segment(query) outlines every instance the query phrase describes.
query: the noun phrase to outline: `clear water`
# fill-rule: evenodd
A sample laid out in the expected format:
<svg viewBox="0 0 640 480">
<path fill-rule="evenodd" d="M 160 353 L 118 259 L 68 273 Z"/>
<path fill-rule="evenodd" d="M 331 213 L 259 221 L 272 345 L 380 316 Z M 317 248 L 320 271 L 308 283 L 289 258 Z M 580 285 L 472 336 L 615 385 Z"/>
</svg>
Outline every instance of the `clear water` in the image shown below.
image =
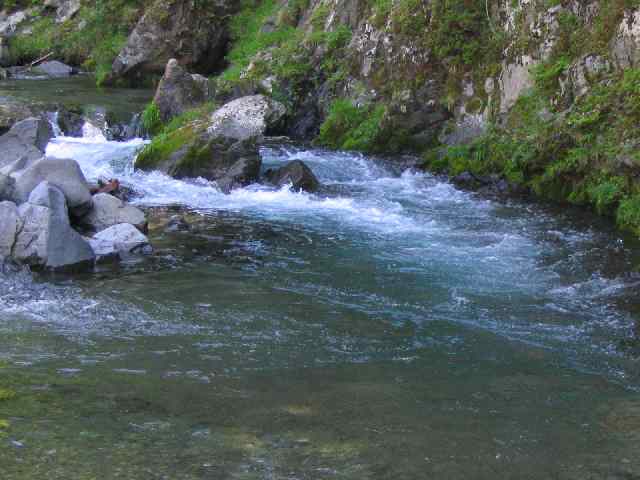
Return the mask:
<svg viewBox="0 0 640 480">
<path fill-rule="evenodd" d="M 96 88 L 95 78 L 87 75 L 79 75 L 68 78 L 40 80 L 13 80 L 0 81 L 0 103 L 5 98 L 14 98 L 47 105 L 56 105 L 61 104 L 69 108 L 78 108 L 84 112 L 89 113 L 98 109 L 108 112 L 112 120 L 127 123 L 131 118 L 132 113 L 140 112 L 153 97 L 153 91 L 142 89 L 134 89 L 112 88 L 108 87 Z"/>
<path fill-rule="evenodd" d="M 265 168 L 301 158 L 317 173 L 325 187 L 316 195 L 252 186 L 224 195 L 206 180 L 177 181 L 157 173 L 134 173 L 131 162 L 143 142 L 112 143 L 99 139 L 56 138 L 48 147 L 49 156 L 76 158 L 88 177 L 118 177 L 142 194 L 135 202 L 150 209 L 154 257 L 73 279 L 10 274 L 0 279 L 0 355 L 8 363 L 0 373 L 12 379 L 18 399 L 0 403 L 0 416 L 12 422 L 0 444 L 1 478 L 100 479 L 367 479 L 640 478 L 640 374 L 637 360 L 623 344 L 640 318 L 637 244 L 587 215 L 519 202 L 500 203 L 458 190 L 444 180 L 358 155 L 276 146 L 262 150 Z M 191 232 L 166 232 L 161 223 L 175 211 L 183 211 L 193 226 Z"/>
</svg>

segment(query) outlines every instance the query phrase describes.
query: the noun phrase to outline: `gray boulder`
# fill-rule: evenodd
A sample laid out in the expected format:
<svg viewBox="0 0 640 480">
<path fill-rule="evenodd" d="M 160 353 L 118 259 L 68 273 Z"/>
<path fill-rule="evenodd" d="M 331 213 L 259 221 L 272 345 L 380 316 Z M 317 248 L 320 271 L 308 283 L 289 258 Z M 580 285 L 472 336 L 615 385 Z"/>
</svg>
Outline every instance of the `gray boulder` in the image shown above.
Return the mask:
<svg viewBox="0 0 640 480">
<path fill-rule="evenodd" d="M 81 220 L 82 224 L 94 231 L 99 232 L 115 225 L 125 223 L 133 225 L 141 231 L 146 233 L 147 227 L 147 222 L 144 213 L 136 207 L 126 204 L 119 199 L 107 193 L 101 193 L 93 196 L 93 207 Z"/>
<path fill-rule="evenodd" d="M 184 153 L 184 157 L 169 168 L 168 173 L 176 178 L 191 178 L 200 177 L 216 181 L 223 192 L 227 193 L 234 188 L 247 185 L 258 180 L 261 164 L 261 160 L 257 144 L 254 139 L 236 140 L 232 138 L 219 137 L 211 140 L 201 139 L 199 143 L 193 145 Z"/>
<path fill-rule="evenodd" d="M 49 78 L 63 78 L 68 77 L 74 74 L 75 70 L 71 67 L 57 60 L 47 61 L 40 64 L 33 68 L 32 72 L 37 75 L 43 75 Z"/>
<path fill-rule="evenodd" d="M 292 185 L 293 190 L 298 191 L 303 190 L 309 192 L 314 192 L 319 188 L 320 183 L 311 169 L 303 162 L 299 160 L 295 160 L 288 163 L 281 168 L 268 170 L 265 174 L 268 181 L 276 186 L 281 187 L 288 184 Z"/>
<path fill-rule="evenodd" d="M 34 189 L 27 202 L 22 205 L 18 209 L 22 224 L 22 228 L 18 232 L 13 250 L 13 260 L 35 267 L 50 269 L 58 269 L 91 265 L 95 257 L 91 247 L 70 225 L 65 197 L 62 191 L 47 182 L 42 182 Z"/>
<path fill-rule="evenodd" d="M 70 210 L 75 216 L 80 217 L 90 210 L 92 206 L 92 197 L 86 180 L 77 162 L 69 159 L 51 159 L 43 158 L 24 170 L 13 174 L 16 181 L 14 197 L 16 203 L 21 203 L 27 200 L 32 191 L 43 181 L 47 181 L 62 191 Z"/>
<path fill-rule="evenodd" d="M 188 69 L 208 73 L 220 68 L 227 50 L 229 35 L 227 26 L 230 18 L 241 6 L 241 2 L 229 0 L 220 0 L 210 3 L 206 9 L 196 2 L 181 0 L 156 0 L 146 11 L 130 35 L 126 44 L 114 61 L 110 81 L 120 78 L 139 80 L 150 74 L 161 75 L 169 59 L 175 58 Z"/>
<path fill-rule="evenodd" d="M 181 67 L 176 59 L 170 59 L 166 66 L 164 74 L 159 84 L 154 98 L 154 102 L 158 107 L 162 120 L 166 122 L 187 110 L 203 103 L 208 99 L 209 93 L 208 80 L 203 76 L 189 74 L 185 69 Z"/>
<path fill-rule="evenodd" d="M 286 113 L 286 108 L 281 103 L 262 95 L 254 95 L 239 98 L 228 103 L 212 113 L 207 133 L 211 138 L 223 137 L 241 140 L 260 138 L 278 128 Z"/>
<path fill-rule="evenodd" d="M 42 118 L 37 118 L 33 117 L 18 122 L 13 125 L 9 131 L 0 137 L 0 167 L 6 166 L 18 160 L 23 159 L 29 162 L 39 159 L 43 156 L 47 145 L 53 136 L 53 131 L 48 121 Z"/>
<path fill-rule="evenodd" d="M 22 222 L 16 204 L 5 201 L 0 203 L 0 261 L 2 261 L 10 256 L 13 250 L 16 239 L 16 237 L 22 226 Z"/>
<path fill-rule="evenodd" d="M 123 258 L 131 254 L 146 253 L 151 253 L 151 247 L 148 238 L 144 235 L 134 226 L 130 224 L 122 223 L 110 227 L 98 233 L 89 241 L 96 255 L 100 259 L 107 259 L 116 257 Z"/>
</svg>

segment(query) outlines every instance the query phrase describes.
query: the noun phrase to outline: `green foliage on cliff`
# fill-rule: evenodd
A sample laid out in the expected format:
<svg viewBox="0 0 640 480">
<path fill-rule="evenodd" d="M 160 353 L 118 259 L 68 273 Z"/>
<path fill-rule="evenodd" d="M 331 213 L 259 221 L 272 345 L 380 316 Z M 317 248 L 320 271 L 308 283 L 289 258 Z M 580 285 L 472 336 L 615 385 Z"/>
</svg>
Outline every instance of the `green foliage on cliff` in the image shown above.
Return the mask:
<svg viewBox="0 0 640 480">
<path fill-rule="evenodd" d="M 12 64 L 25 64 L 51 52 L 58 58 L 70 64 L 80 65 L 96 74 L 97 83 L 101 84 L 110 71 L 114 59 L 125 43 L 128 35 L 135 24 L 148 0 L 99 0 L 85 4 L 74 18 L 58 25 L 54 20 L 53 14 L 43 9 L 32 26 L 32 33 L 28 35 L 18 35 L 10 39 L 9 48 Z"/>
<path fill-rule="evenodd" d="M 230 67 L 222 74 L 222 80 L 228 82 L 237 82 L 243 69 L 247 67 L 252 59 L 258 52 L 263 51 L 273 46 L 280 45 L 294 34 L 295 28 L 285 25 L 278 27 L 263 28 L 266 21 L 275 15 L 280 4 L 274 0 L 244 0 L 242 10 L 232 18 L 230 27 L 233 46 L 227 56 Z"/>
<path fill-rule="evenodd" d="M 491 128 L 483 137 L 464 147 L 451 147 L 439 152 L 431 152 L 427 157 L 427 167 L 457 174 L 465 170 L 481 175 L 495 172 L 513 182 L 522 184 L 542 197 L 575 204 L 591 206 L 597 213 L 615 218 L 620 227 L 640 234 L 640 158 L 637 152 L 640 142 L 637 126 L 640 122 L 640 69 L 630 69 L 608 78 L 593 86 L 586 95 L 576 100 L 569 112 L 555 112 L 548 78 L 557 79 L 561 69 L 553 67 L 545 71 L 553 74 L 535 75 L 539 81 L 537 89 L 529 95 L 519 99 L 509 116 L 506 126 Z"/>
<path fill-rule="evenodd" d="M 144 130 L 150 135 L 154 135 L 158 133 L 163 127 L 160 111 L 156 103 L 154 101 L 150 102 L 142 113 L 141 119 Z"/>
<path fill-rule="evenodd" d="M 388 138 L 388 133 L 384 127 L 384 117 L 386 109 L 383 105 L 373 106 L 358 106 L 346 99 L 337 99 L 331 105 L 326 119 L 320 128 L 320 134 L 317 139 L 317 143 L 326 147 L 345 150 L 357 150 L 363 152 L 376 152 L 385 150 L 385 142 Z"/>
</svg>

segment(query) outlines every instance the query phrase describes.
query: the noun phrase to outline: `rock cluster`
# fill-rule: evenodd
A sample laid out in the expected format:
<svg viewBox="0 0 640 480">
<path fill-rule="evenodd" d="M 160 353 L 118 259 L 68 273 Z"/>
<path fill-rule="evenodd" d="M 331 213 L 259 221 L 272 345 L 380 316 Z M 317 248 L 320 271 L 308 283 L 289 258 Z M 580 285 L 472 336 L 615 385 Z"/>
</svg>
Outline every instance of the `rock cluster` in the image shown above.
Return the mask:
<svg viewBox="0 0 640 480">
<path fill-rule="evenodd" d="M 101 193 L 94 196 L 77 162 L 69 159 L 49 159 L 44 156 L 45 148 L 52 135 L 48 122 L 41 118 L 29 118 L 15 124 L 6 134 L 0 137 L 0 221 L 0 262 L 11 261 L 36 268 L 56 270 L 92 266 L 96 261 L 120 259 L 134 253 L 146 253 L 151 248 L 145 234 L 147 226 L 144 212 L 106 193 Z M 83 236 L 80 232 L 91 236 Z"/>
<path fill-rule="evenodd" d="M 264 95 L 250 95 L 230 101 L 205 118 L 182 127 L 185 141 L 164 158 L 158 154 L 143 152 L 136 163 L 137 167 L 144 170 L 159 170 L 176 178 L 199 177 L 215 181 L 223 192 L 228 193 L 233 189 L 255 183 L 260 179 L 261 161 L 259 146 L 266 136 L 278 132 L 287 113 L 283 104 Z M 199 76 L 188 74 L 176 59 L 170 59 L 153 100 L 165 122 L 186 110 L 204 103 L 208 97 L 207 85 Z M 278 187 L 291 183 L 296 190 L 316 191 L 319 183 L 313 173 L 304 163 L 297 161 L 276 171 L 270 170 L 266 180 Z"/>
</svg>

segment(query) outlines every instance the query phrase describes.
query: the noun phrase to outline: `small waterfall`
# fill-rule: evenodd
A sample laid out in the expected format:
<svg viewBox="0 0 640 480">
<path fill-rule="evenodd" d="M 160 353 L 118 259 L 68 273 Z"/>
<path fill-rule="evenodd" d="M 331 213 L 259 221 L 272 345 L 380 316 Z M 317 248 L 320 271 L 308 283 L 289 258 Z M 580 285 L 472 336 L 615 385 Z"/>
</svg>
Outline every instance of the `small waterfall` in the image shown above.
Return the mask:
<svg viewBox="0 0 640 480">
<path fill-rule="evenodd" d="M 59 113 L 60 112 L 57 111 L 53 112 L 48 112 L 47 114 L 47 118 L 51 126 L 53 131 L 54 137 L 58 137 L 63 136 L 63 133 L 59 125 Z"/>
<path fill-rule="evenodd" d="M 106 142 L 107 140 L 102 130 L 86 120 L 82 127 L 82 134 L 83 138 L 89 139 L 98 142 Z"/>
</svg>

